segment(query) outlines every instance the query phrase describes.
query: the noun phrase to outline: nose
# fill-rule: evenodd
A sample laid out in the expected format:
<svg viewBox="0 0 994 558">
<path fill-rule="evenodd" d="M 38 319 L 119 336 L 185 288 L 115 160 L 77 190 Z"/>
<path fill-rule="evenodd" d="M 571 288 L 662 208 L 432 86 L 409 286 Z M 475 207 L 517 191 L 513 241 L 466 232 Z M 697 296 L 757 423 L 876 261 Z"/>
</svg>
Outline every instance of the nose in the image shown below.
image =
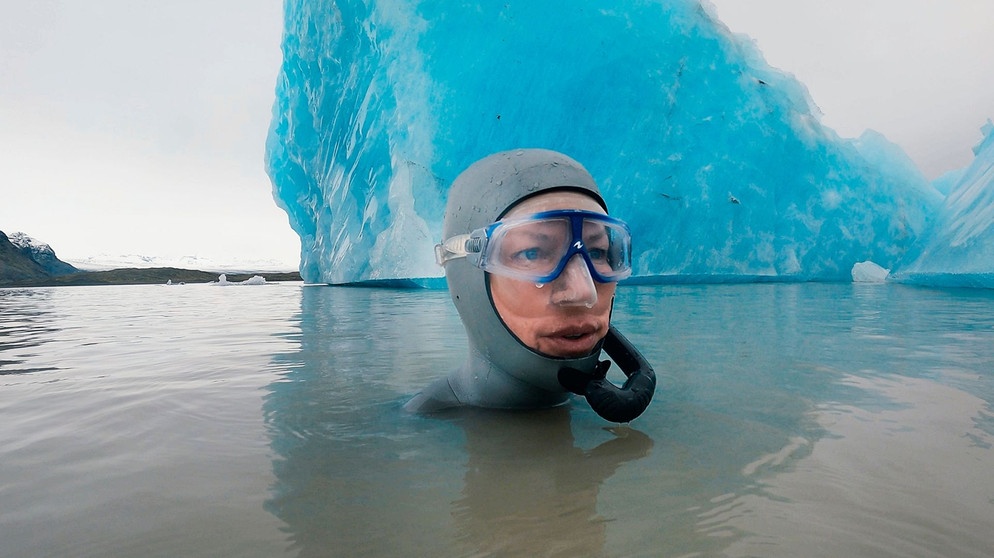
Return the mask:
<svg viewBox="0 0 994 558">
<path fill-rule="evenodd" d="M 562 306 L 584 306 L 590 309 L 597 303 L 597 293 L 595 285 L 583 257 L 579 254 L 575 254 L 567 263 L 561 274 L 551 283 L 551 303 Z"/>
</svg>

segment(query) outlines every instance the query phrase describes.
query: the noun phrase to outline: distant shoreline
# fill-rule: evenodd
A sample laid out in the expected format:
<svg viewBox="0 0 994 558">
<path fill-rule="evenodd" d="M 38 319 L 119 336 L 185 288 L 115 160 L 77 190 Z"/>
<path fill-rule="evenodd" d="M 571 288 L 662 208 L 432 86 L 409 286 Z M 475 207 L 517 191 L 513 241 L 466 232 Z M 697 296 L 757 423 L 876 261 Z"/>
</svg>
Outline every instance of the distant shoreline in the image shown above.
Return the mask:
<svg viewBox="0 0 994 558">
<path fill-rule="evenodd" d="M 242 282 L 254 276 L 262 276 L 267 282 L 278 281 L 302 281 L 299 272 L 258 272 L 254 273 L 214 272 L 167 267 L 157 268 L 125 268 L 96 271 L 81 271 L 69 274 L 28 280 L 0 281 L 0 288 L 72 286 L 124 285 L 196 283 L 208 283 L 217 281 L 220 274 L 224 273 L 229 282 Z"/>
</svg>

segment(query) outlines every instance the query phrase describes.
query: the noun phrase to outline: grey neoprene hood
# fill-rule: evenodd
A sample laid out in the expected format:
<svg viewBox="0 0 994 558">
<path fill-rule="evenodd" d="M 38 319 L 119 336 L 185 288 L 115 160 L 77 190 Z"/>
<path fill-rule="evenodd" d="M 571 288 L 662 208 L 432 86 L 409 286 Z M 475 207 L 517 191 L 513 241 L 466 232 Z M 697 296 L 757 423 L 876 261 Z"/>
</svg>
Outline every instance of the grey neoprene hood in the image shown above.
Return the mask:
<svg viewBox="0 0 994 558">
<path fill-rule="evenodd" d="M 592 374 L 598 363 L 600 346 L 590 355 L 580 358 L 556 358 L 536 352 L 519 341 L 500 319 L 491 299 L 487 274 L 462 257 L 446 262 L 445 274 L 450 294 L 464 325 L 468 338 L 468 356 L 461 366 L 430 386 L 408 403 L 408 410 L 427 411 L 462 405 L 505 409 L 550 407 L 564 403 L 570 395 L 557 378 L 558 372 L 565 367 Z M 560 153 L 542 149 L 518 149 L 494 154 L 476 162 L 458 176 L 450 188 L 443 226 L 443 240 L 487 226 L 497 221 L 518 203 L 537 194 L 553 190 L 573 190 L 589 196 L 601 205 L 605 206 L 593 177 L 576 161 Z"/>
</svg>

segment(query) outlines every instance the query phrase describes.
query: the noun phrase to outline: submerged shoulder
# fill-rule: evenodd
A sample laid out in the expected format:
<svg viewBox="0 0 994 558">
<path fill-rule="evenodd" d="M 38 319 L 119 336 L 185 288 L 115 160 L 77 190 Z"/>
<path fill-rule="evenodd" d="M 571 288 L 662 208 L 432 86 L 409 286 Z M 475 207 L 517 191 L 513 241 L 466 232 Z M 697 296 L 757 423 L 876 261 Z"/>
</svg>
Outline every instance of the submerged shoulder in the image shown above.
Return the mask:
<svg viewBox="0 0 994 558">
<path fill-rule="evenodd" d="M 405 404 L 404 409 L 409 412 L 416 413 L 430 413 L 456 407 L 462 406 L 451 386 L 447 377 L 443 377 L 430 384 L 423 390 Z"/>
</svg>

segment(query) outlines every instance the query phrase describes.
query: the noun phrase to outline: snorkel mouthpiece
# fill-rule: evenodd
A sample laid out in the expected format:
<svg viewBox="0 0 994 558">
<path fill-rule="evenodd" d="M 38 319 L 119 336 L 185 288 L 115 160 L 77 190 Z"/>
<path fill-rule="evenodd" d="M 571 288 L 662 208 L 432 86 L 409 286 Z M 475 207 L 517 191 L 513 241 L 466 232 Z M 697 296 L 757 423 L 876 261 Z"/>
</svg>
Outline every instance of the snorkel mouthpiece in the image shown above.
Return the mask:
<svg viewBox="0 0 994 558">
<path fill-rule="evenodd" d="M 606 379 L 606 373 L 610 366 L 610 361 L 601 361 L 592 373 L 586 373 L 570 367 L 563 367 L 558 374 L 559 381 L 567 390 L 585 397 L 593 410 L 601 417 L 612 422 L 625 423 L 630 422 L 642 414 L 651 401 L 656 387 L 656 379 L 653 369 L 640 353 L 613 325 L 604 340 L 603 348 L 627 376 L 626 382 L 619 388 Z"/>
</svg>

